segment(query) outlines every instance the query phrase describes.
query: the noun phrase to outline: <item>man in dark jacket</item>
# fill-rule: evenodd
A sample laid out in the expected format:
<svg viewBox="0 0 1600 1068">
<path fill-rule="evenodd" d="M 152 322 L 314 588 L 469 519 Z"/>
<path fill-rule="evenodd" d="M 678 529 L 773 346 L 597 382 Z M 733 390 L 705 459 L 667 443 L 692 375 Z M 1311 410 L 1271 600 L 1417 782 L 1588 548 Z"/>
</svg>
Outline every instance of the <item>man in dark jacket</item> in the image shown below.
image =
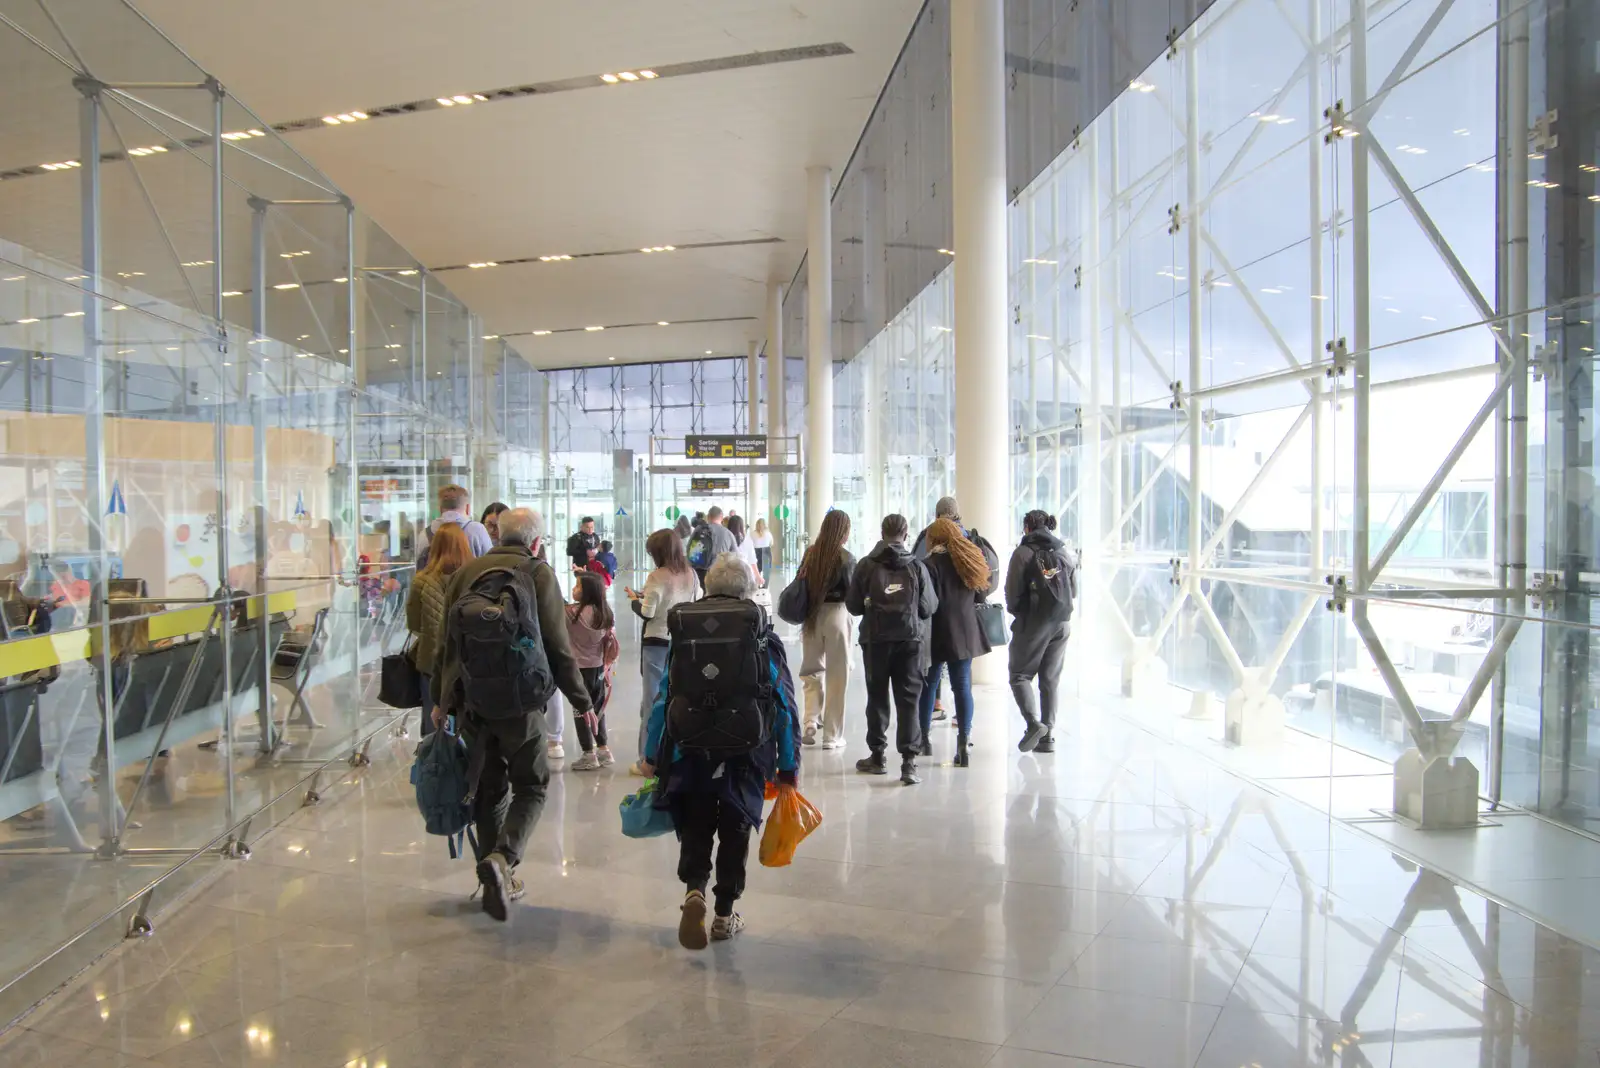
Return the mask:
<svg viewBox="0 0 1600 1068">
<path fill-rule="evenodd" d="M 869 774 L 887 774 L 885 755 L 891 690 L 895 706 L 896 746 L 902 757 L 901 780 L 906 786 L 917 784 L 916 757 L 924 750 L 918 713 L 925 667 L 927 622 L 939 605 L 926 567 L 907 550 L 908 523 L 904 516 L 892 513 L 881 522 L 882 541 L 857 565 L 846 594 L 846 609 L 863 620 L 860 632 L 867 691 L 867 741 L 871 755 L 857 762 L 857 771 Z"/>
<path fill-rule="evenodd" d="M 1077 592 L 1076 559 L 1053 533 L 1054 517 L 1037 509 L 1024 516 L 1024 537 L 1010 560 L 1006 580 L 1006 606 L 1013 619 L 1009 658 L 1010 686 L 1025 722 L 1025 733 L 1019 744 L 1020 751 L 1053 752 L 1053 730 L 1056 708 L 1056 693 L 1070 630 L 1071 607 Z M 1033 686 L 1037 677 L 1039 691 L 1036 703 Z"/>
<path fill-rule="evenodd" d="M 581 521 L 579 530 L 568 537 L 566 552 L 575 572 L 584 571 L 599 552 L 600 539 L 595 530 L 595 520 L 586 515 Z"/>
<path fill-rule="evenodd" d="M 556 573 L 538 557 L 542 539 L 542 517 L 527 508 L 515 508 L 500 516 L 500 545 L 455 571 L 445 591 L 445 621 L 439 666 L 432 679 L 435 724 L 442 726 L 446 715 L 453 712 L 472 755 L 471 767 L 476 771 L 474 802 L 478 855 L 477 873 L 483 890 L 483 911 L 500 922 L 507 919 L 509 902 L 523 895 L 524 887 L 514 872 L 544 806 L 550 775 L 544 731 L 544 709 L 528 709 L 524 715 L 488 718 L 463 705 L 462 690 L 463 669 L 452 608 L 484 573 L 507 564 L 531 569 L 541 641 L 553 680 L 579 716 L 591 709 L 591 699 L 570 648 L 564 602 Z"/>
</svg>

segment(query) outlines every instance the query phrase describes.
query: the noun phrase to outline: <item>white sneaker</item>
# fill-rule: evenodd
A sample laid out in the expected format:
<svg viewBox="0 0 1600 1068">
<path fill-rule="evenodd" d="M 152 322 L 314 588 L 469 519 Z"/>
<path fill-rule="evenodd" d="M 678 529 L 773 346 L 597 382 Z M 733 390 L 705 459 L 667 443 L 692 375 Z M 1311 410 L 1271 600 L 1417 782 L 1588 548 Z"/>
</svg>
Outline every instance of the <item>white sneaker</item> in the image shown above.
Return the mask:
<svg viewBox="0 0 1600 1068">
<path fill-rule="evenodd" d="M 603 765 L 594 752 L 585 752 L 568 766 L 568 770 L 576 772 L 597 770 Z"/>
<path fill-rule="evenodd" d="M 563 760 L 566 754 L 561 743 L 552 741 L 548 746 L 548 758 L 552 760 Z"/>
<path fill-rule="evenodd" d="M 806 746 L 812 746 L 817 744 L 816 732 L 814 728 L 805 729 L 802 740 L 802 744 Z"/>
<path fill-rule="evenodd" d="M 615 759 L 610 749 L 604 745 L 596 748 L 596 756 L 601 767 L 607 767 L 615 764 Z"/>
<path fill-rule="evenodd" d="M 845 740 L 839 739 L 824 740 L 820 747 L 825 750 L 835 750 L 845 748 L 846 744 Z"/>
<path fill-rule="evenodd" d="M 709 938 L 713 941 L 721 941 L 730 940 L 743 929 L 745 925 L 741 916 L 737 912 L 727 916 L 715 916 L 709 932 Z"/>
</svg>

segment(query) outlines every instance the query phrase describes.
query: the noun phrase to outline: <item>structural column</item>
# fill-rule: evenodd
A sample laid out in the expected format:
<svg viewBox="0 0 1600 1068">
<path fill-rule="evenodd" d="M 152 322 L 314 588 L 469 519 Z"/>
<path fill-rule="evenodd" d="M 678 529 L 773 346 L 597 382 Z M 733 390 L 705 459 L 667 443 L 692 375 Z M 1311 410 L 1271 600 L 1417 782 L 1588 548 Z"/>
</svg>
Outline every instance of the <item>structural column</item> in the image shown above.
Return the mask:
<svg viewBox="0 0 1600 1068">
<path fill-rule="evenodd" d="M 783 346 L 783 304 L 784 288 L 782 282 L 769 282 L 767 290 L 766 331 L 766 355 L 767 429 L 769 437 L 769 464 L 788 464 L 792 460 L 787 453 L 787 407 L 785 361 Z M 774 560 L 781 560 L 785 522 L 775 510 L 788 501 L 787 474 L 769 474 L 767 501 L 772 514 L 768 517 L 773 541 Z"/>
<path fill-rule="evenodd" d="M 812 167 L 807 169 L 808 265 L 807 341 L 807 454 L 804 459 L 806 486 L 806 527 L 813 539 L 819 531 L 823 518 L 833 503 L 833 432 L 831 218 L 831 171 L 825 167 Z"/>
<path fill-rule="evenodd" d="M 763 422 L 760 411 L 761 394 L 760 387 L 760 341 L 751 339 L 747 343 L 747 434 L 752 437 L 760 435 Z M 746 477 L 746 525 L 752 529 L 756 518 L 760 515 L 760 495 L 758 488 L 759 477 L 753 473 Z M 750 465 L 753 469 L 758 462 L 751 461 Z"/>
<path fill-rule="evenodd" d="M 1000 545 L 1012 539 L 1010 504 L 1012 481 L 1009 466 L 1007 207 L 1004 94 L 1005 86 L 1003 0 L 953 0 L 951 18 L 953 199 L 954 203 L 954 365 L 956 494 L 966 522 Z"/>
</svg>

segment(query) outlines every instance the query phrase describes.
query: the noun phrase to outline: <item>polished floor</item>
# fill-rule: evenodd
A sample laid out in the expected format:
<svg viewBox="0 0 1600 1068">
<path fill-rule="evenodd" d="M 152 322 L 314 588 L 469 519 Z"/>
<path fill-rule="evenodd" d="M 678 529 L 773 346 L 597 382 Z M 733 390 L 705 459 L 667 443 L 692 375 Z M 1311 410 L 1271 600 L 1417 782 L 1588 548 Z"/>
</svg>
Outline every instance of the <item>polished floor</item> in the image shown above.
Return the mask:
<svg viewBox="0 0 1600 1068">
<path fill-rule="evenodd" d="M 1295 801 L 1273 796 L 1108 712 L 1071 708 L 1054 755 L 1016 754 L 1016 718 L 1003 688 L 980 688 L 978 741 L 970 770 L 947 767 L 954 731 L 936 726 L 937 758 L 917 788 L 852 772 L 861 750 L 860 678 L 853 680 L 847 751 L 808 751 L 802 787 L 825 817 L 789 869 L 753 868 L 742 910 L 749 927 L 736 941 L 693 954 L 676 946 L 675 843 L 621 838 L 616 804 L 636 783 L 617 770 L 560 774 L 523 871 L 529 892 L 505 925 L 491 923 L 469 899 L 473 871 L 420 831 L 405 773 L 411 741 L 396 738 L 350 792 L 294 817 L 138 941 L 131 942 L 0 1040 L 0 1065 L 11 1066 L 305 1066 L 309 1068 L 465 1068 L 494 1065 L 755 1068 L 766 1065 L 1039 1068 L 1297 1068 L 1301 1066 L 1596 1066 L 1600 1052 L 1600 954 L 1392 855 L 1373 840 Z M 612 719 L 621 754 L 634 734 L 637 680 L 622 679 Z"/>
</svg>

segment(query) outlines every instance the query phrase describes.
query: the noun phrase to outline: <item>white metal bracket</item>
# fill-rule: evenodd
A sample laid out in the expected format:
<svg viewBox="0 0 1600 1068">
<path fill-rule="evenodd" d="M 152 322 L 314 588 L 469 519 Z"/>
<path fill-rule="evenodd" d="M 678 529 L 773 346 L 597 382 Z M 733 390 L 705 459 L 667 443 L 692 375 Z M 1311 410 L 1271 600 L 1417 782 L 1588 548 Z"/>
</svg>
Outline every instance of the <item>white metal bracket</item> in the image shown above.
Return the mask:
<svg viewBox="0 0 1600 1068">
<path fill-rule="evenodd" d="M 1348 586 L 1344 576 L 1327 575 L 1324 583 L 1329 586 L 1332 594 L 1326 601 L 1325 606 L 1327 611 L 1345 613 L 1348 605 Z"/>
<path fill-rule="evenodd" d="M 1557 607 L 1557 599 L 1562 592 L 1561 585 L 1561 575 L 1553 572 L 1533 572 L 1530 576 L 1531 582 L 1528 592 L 1530 604 L 1534 609 L 1549 611 Z"/>
<path fill-rule="evenodd" d="M 1530 135 L 1530 146 L 1537 152 L 1547 152 L 1559 147 L 1559 138 L 1554 129 L 1559 117 L 1557 109 L 1553 109 L 1535 118 Z"/>
<path fill-rule="evenodd" d="M 1167 383 L 1172 394 L 1172 399 L 1168 407 L 1173 410 L 1181 410 L 1184 408 L 1183 391 L 1183 385 L 1181 380 Z"/>
<path fill-rule="evenodd" d="M 1170 582 L 1174 587 L 1181 587 L 1184 582 L 1182 574 L 1182 561 L 1178 558 L 1174 557 L 1169 560 L 1170 568 L 1171 569 Z"/>
<path fill-rule="evenodd" d="M 1343 99 L 1337 101 L 1330 107 L 1324 110 L 1323 115 L 1329 121 L 1330 127 L 1324 138 L 1325 144 L 1332 144 L 1336 141 L 1348 137 L 1357 136 L 1358 132 L 1348 124 L 1348 118 Z"/>
<path fill-rule="evenodd" d="M 1183 222 L 1181 205 L 1175 204 L 1168 210 L 1169 220 L 1169 226 L 1168 231 L 1169 235 L 1178 233 L 1182 228 Z"/>
<path fill-rule="evenodd" d="M 1349 352 L 1346 338 L 1341 337 L 1334 341 L 1330 341 L 1325 344 L 1325 350 L 1329 355 L 1331 361 L 1325 375 L 1328 379 L 1341 378 L 1351 369 L 1352 362 Z"/>
<path fill-rule="evenodd" d="M 1529 362 L 1534 382 L 1542 381 L 1554 377 L 1560 360 L 1559 345 L 1553 343 L 1537 346 Z"/>
</svg>

